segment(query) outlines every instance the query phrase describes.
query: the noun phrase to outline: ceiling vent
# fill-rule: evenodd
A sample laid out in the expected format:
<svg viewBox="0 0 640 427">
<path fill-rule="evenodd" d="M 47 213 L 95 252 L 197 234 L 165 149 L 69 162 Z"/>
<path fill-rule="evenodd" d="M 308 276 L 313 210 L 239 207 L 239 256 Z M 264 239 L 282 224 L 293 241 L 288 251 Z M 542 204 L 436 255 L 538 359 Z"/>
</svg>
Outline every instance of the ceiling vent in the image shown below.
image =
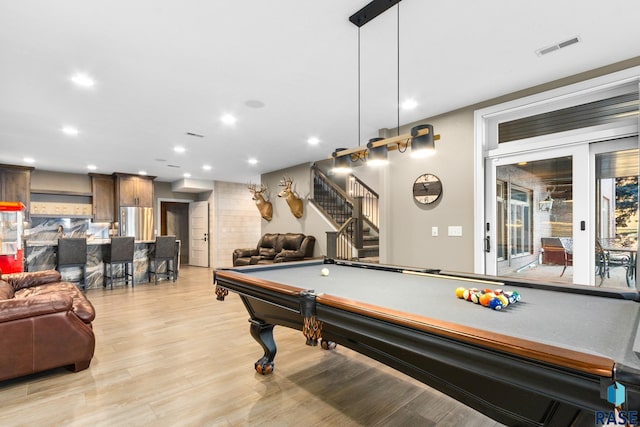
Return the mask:
<svg viewBox="0 0 640 427">
<path fill-rule="evenodd" d="M 186 132 L 186 135 L 195 137 L 202 138 L 204 137 L 204 135 L 193 132 Z"/>
<path fill-rule="evenodd" d="M 577 36 L 570 39 L 554 44 L 554 45 L 542 48 L 535 51 L 538 56 L 542 56 L 561 49 L 570 46 L 579 42 L 580 38 Z"/>
</svg>

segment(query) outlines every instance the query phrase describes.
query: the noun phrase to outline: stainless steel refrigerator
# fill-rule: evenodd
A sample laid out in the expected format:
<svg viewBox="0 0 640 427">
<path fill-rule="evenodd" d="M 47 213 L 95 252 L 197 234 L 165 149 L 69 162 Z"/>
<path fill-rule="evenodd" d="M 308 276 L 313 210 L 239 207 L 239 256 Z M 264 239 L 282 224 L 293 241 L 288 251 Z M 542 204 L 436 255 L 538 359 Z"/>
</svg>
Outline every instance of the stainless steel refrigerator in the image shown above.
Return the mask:
<svg viewBox="0 0 640 427">
<path fill-rule="evenodd" d="M 153 208 L 147 207 L 120 207 L 119 218 L 120 236 L 133 236 L 137 240 L 154 240 L 153 225 Z"/>
</svg>

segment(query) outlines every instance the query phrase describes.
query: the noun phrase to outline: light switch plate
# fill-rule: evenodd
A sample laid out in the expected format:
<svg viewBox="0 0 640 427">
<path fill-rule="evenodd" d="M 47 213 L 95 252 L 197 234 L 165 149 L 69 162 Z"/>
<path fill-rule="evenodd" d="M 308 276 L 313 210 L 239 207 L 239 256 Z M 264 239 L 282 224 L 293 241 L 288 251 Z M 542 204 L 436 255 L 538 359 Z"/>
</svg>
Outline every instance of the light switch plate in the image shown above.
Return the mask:
<svg viewBox="0 0 640 427">
<path fill-rule="evenodd" d="M 448 226 L 448 236 L 451 236 L 458 237 L 462 236 L 462 226 Z"/>
<path fill-rule="evenodd" d="M 432 226 L 431 232 L 431 236 L 436 237 L 439 235 L 439 231 L 437 226 Z"/>
</svg>

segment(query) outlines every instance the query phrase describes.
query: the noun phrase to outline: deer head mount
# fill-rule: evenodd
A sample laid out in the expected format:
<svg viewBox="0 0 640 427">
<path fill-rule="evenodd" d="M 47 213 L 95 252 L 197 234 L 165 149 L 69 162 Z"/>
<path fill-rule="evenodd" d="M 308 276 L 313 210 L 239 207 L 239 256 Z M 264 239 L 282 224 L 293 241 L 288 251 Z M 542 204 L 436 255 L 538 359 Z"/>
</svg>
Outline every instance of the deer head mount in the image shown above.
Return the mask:
<svg viewBox="0 0 640 427">
<path fill-rule="evenodd" d="M 263 219 L 270 221 L 272 220 L 273 210 L 272 203 L 266 200 L 262 194 L 267 192 L 268 189 L 266 185 L 262 184 L 258 190 L 256 184 L 249 183 L 248 188 L 252 195 L 252 200 L 254 200 L 259 211 Z"/>
<path fill-rule="evenodd" d="M 296 218 L 301 218 L 303 214 L 303 203 L 301 199 L 297 197 L 292 189 L 292 181 L 290 177 L 284 177 L 280 182 L 279 186 L 284 187 L 278 194 L 278 197 L 284 197 L 289 205 L 291 212 Z"/>
</svg>

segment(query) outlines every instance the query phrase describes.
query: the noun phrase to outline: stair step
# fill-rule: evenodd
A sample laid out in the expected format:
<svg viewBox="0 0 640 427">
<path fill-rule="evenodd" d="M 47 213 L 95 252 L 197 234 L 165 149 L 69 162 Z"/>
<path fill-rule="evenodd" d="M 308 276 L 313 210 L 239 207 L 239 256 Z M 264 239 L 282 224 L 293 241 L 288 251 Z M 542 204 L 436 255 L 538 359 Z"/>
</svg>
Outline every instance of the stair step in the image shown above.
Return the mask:
<svg viewBox="0 0 640 427">
<path fill-rule="evenodd" d="M 368 257 L 377 257 L 379 254 L 379 247 L 375 246 L 376 247 L 365 247 L 361 249 L 358 250 L 358 254 L 359 258 Z"/>
</svg>

